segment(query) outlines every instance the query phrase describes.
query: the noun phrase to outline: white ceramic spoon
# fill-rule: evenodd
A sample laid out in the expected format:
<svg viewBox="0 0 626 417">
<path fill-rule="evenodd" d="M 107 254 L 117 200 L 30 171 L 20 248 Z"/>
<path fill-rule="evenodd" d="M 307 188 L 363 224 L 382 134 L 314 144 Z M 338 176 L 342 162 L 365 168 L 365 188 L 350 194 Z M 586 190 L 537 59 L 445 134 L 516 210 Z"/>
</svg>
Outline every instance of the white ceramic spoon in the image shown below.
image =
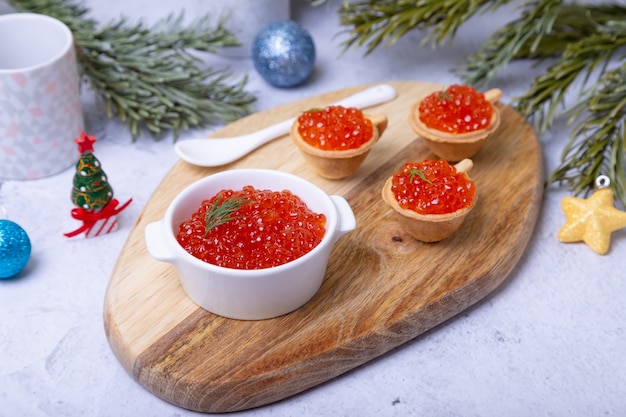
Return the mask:
<svg viewBox="0 0 626 417">
<path fill-rule="evenodd" d="M 246 135 L 224 138 L 209 138 L 184 140 L 176 143 L 175 150 L 179 157 L 190 164 L 206 167 L 223 165 L 237 160 L 264 144 L 284 135 L 288 134 L 295 117 Z M 392 86 L 385 84 L 380 84 L 362 91 L 338 101 L 332 104 L 347 107 L 365 108 L 389 101 L 397 97 L 397 92 Z"/>
</svg>

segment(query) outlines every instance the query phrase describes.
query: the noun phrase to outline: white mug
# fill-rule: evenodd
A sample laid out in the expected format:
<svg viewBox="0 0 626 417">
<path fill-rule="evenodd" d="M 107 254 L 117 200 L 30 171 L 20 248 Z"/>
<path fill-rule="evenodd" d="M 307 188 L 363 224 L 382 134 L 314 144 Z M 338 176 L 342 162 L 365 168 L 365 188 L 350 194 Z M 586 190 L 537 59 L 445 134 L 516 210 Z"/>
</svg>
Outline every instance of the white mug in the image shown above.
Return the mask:
<svg viewBox="0 0 626 417">
<path fill-rule="evenodd" d="M 79 155 L 74 139 L 83 131 L 83 118 L 80 99 L 79 77 L 72 33 L 68 27 L 57 19 L 44 15 L 28 13 L 13 13 L 0 16 L 0 104 L 0 179 L 37 179 L 58 173 L 68 168 L 78 160 Z"/>
</svg>

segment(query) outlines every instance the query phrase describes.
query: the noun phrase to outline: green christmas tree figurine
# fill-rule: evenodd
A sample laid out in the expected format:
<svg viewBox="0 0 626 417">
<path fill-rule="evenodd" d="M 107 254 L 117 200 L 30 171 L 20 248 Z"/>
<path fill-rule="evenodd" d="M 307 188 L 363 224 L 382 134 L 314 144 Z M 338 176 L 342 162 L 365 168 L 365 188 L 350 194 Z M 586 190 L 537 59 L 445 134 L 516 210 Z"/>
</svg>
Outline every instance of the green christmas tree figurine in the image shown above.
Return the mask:
<svg viewBox="0 0 626 417">
<path fill-rule="evenodd" d="M 113 191 L 103 170 L 99 161 L 93 153 L 93 144 L 96 140 L 94 136 L 89 136 L 82 132 L 80 136 L 75 139 L 81 156 L 76 165 L 76 172 L 73 179 L 73 188 L 71 194 L 72 202 L 78 207 L 88 210 L 95 210 L 100 209 L 107 205 L 113 198 Z"/>
<path fill-rule="evenodd" d="M 96 139 L 83 132 L 75 139 L 81 156 L 76 165 L 76 172 L 73 179 L 73 186 L 71 194 L 71 200 L 78 207 L 72 210 L 72 217 L 83 222 L 83 226 L 72 232 L 64 234 L 68 237 L 73 237 L 84 232 L 86 237 L 98 236 L 117 230 L 117 214 L 127 207 L 133 199 L 130 199 L 119 208 L 117 200 L 113 198 L 113 191 L 99 161 L 93 154 L 93 145 Z"/>
</svg>

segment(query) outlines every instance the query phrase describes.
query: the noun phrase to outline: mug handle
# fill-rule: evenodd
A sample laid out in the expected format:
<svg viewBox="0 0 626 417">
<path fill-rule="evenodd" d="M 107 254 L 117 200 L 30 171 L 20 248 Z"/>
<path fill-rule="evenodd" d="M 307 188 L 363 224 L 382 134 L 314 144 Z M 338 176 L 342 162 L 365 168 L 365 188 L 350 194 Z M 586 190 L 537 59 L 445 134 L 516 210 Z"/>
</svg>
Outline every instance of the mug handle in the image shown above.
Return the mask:
<svg viewBox="0 0 626 417">
<path fill-rule="evenodd" d="M 145 228 L 144 232 L 146 248 L 152 257 L 157 260 L 171 263 L 173 260 L 173 256 L 167 246 L 164 237 L 162 220 L 148 224 Z"/>
<path fill-rule="evenodd" d="M 353 212 L 350 206 L 344 197 L 336 195 L 331 195 L 330 197 L 337 210 L 338 214 L 338 224 L 337 228 L 338 236 L 345 234 L 352 231 L 356 228 L 356 220 Z"/>
</svg>

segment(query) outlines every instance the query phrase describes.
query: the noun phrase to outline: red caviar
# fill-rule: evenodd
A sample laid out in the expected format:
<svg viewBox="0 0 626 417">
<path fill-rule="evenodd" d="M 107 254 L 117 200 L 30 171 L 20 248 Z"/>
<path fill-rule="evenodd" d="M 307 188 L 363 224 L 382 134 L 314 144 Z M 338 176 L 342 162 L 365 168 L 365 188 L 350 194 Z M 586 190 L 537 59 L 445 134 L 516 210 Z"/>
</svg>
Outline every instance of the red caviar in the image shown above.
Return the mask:
<svg viewBox="0 0 626 417">
<path fill-rule="evenodd" d="M 452 134 L 466 133 L 488 128 L 494 111 L 490 102 L 486 100 L 484 94 L 479 92 L 471 86 L 461 85 L 452 85 L 444 91 L 435 92 L 423 99 L 419 106 L 420 119 L 427 127 Z"/>
<path fill-rule="evenodd" d="M 186 251 L 205 262 L 224 267 L 238 269 L 259 269 L 272 267 L 290 262 L 308 253 L 320 243 L 325 233 L 326 218 L 324 214 L 313 213 L 298 196 L 287 190 L 280 191 L 258 190 L 251 186 L 244 186 L 240 191 L 223 190 L 208 200 L 203 201 L 200 207 L 191 218 L 180 225 L 177 240 Z M 230 213 L 228 221 L 219 224 L 207 231 L 206 213 L 216 201 L 218 206 L 232 199 L 239 199 L 243 203 Z"/>
<path fill-rule="evenodd" d="M 298 118 L 298 131 L 304 141 L 317 148 L 325 150 L 339 150 L 354 149 L 359 147 L 370 140 L 373 135 L 373 127 L 372 123 L 369 119 L 365 118 L 361 110 L 353 107 L 348 108 L 341 106 L 328 106 L 323 109 L 316 109 L 304 112 Z"/>
<path fill-rule="evenodd" d="M 393 174 L 392 183 L 392 191 L 398 203 L 402 208 L 411 210 L 421 214 L 442 214 L 451 213 L 464 208 L 470 207 L 475 195 L 475 183 L 463 172 L 459 172 L 445 160 L 434 161 L 425 159 L 422 163 L 407 162 L 402 169 Z"/>
</svg>

